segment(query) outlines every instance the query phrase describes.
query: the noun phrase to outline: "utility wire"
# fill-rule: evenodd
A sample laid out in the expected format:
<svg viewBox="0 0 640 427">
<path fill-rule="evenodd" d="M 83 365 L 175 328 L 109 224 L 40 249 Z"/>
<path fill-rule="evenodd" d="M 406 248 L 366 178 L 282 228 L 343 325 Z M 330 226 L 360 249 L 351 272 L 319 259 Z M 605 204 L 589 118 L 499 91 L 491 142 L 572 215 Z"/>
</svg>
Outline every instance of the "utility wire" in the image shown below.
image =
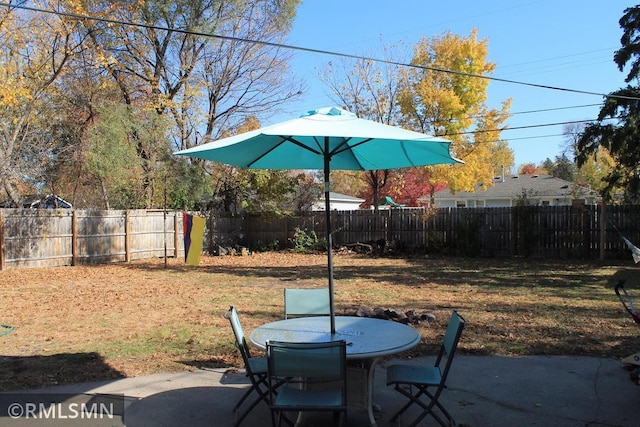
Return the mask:
<svg viewBox="0 0 640 427">
<path fill-rule="evenodd" d="M 385 63 L 393 65 L 410 67 L 486 79 L 536 87 L 580 93 L 636 100 L 640 100 L 638 97 L 615 96 L 579 90 L 575 90 L 515 81 L 439 68 L 422 66 L 368 57 L 290 45 L 229 36 L 225 36 L 188 30 L 176 29 L 146 24 L 134 23 L 106 18 L 102 18 L 67 12 L 54 11 L 20 5 L 16 5 L 0 2 L 0 6 L 20 9 L 69 17 L 77 19 L 86 19 L 109 23 L 163 31 L 171 31 L 186 34 L 241 42 L 258 44 L 273 47 L 345 57 L 353 59 L 368 60 Z M 561 125 L 566 124 L 594 122 L 594 120 L 572 121 L 512 127 L 507 127 L 500 129 L 486 129 L 439 135 L 446 136 L 514 130 Z M 512 114 L 523 114 L 602 105 L 600 104 L 588 104 L 574 107 L 561 107 L 512 113 Z"/>
<path fill-rule="evenodd" d="M 391 65 L 444 73 L 493 81 L 551 90 L 599 96 L 606 98 L 613 98 L 640 101 L 640 97 L 606 94 L 583 90 L 579 90 L 547 85 L 524 82 L 507 79 L 440 68 L 424 66 L 351 54 L 298 46 L 238 37 L 228 36 L 174 28 L 170 28 L 154 25 L 135 23 L 113 19 L 96 17 L 68 12 L 55 11 L 21 5 L 0 2 L 0 6 L 50 14 L 84 20 L 90 20 L 107 23 L 144 28 L 154 30 L 165 31 L 245 43 L 249 43 L 278 48 L 340 57 L 359 60 L 371 61 Z"/>
<path fill-rule="evenodd" d="M 557 64 L 553 66 L 549 66 L 540 68 L 534 68 L 527 70 L 522 70 L 500 75 L 505 76 L 516 76 L 524 74 L 528 76 L 532 75 L 547 74 L 567 70 L 600 64 L 611 63 L 611 60 L 601 60 L 601 61 L 586 63 L 576 64 L 578 63 L 566 64 Z"/>
<path fill-rule="evenodd" d="M 498 129 L 484 129 L 452 133 L 437 134 L 436 136 L 444 137 L 448 136 L 452 136 L 472 134 L 480 133 L 495 132 L 501 132 L 505 131 L 527 129 L 543 127 L 563 125 L 567 124 L 584 123 L 590 123 L 598 120 L 577 120 L 575 121 L 571 121 L 551 123 L 543 124 L 529 125 L 513 127 L 506 127 Z M 606 119 L 607 120 L 611 120 L 616 118 Z"/>
<path fill-rule="evenodd" d="M 602 106 L 602 103 L 599 103 L 595 104 L 587 104 L 572 106 L 558 107 L 543 109 L 531 110 L 518 112 L 508 113 L 512 116 L 515 115 L 535 113 L 554 111 L 569 109 L 582 108 L 593 107 L 598 106 Z"/>
<path fill-rule="evenodd" d="M 529 110 L 525 111 L 515 112 L 509 112 L 508 115 L 511 116 L 525 114 L 538 113 L 554 111 L 571 109 L 593 107 L 598 106 L 602 106 L 602 103 L 598 103 L 596 104 L 587 104 L 572 106 L 556 107 L 544 109 Z M 475 114 L 467 116 L 467 118 L 476 119 L 486 117 L 491 114 Z"/>
<path fill-rule="evenodd" d="M 584 55 L 594 53 L 605 51 L 610 52 L 614 52 L 618 47 L 611 47 L 613 48 L 598 49 L 598 50 L 583 52 L 566 55 L 559 56 L 537 60 L 524 62 L 515 64 L 505 65 L 501 65 L 497 66 L 496 70 L 502 70 L 506 68 L 517 67 L 524 65 L 526 65 L 544 62 L 550 61 L 558 59 L 562 59 Z"/>
<path fill-rule="evenodd" d="M 512 138 L 508 138 L 508 142 L 514 141 L 530 139 L 539 139 L 544 138 L 561 137 L 565 135 L 563 134 L 549 134 L 547 135 L 540 135 L 524 137 Z M 493 142 L 498 142 L 501 140 L 497 140 Z"/>
</svg>

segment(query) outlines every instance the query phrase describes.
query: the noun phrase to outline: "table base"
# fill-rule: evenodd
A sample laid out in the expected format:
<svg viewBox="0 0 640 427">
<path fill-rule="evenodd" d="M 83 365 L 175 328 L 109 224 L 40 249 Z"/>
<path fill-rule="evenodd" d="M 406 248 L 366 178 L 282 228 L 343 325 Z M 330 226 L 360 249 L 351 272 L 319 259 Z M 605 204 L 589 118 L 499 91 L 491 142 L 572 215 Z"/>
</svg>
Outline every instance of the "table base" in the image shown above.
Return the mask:
<svg viewBox="0 0 640 427">
<path fill-rule="evenodd" d="M 377 422 L 374 413 L 374 408 L 380 409 L 373 401 L 373 391 L 375 367 L 377 365 L 379 358 L 371 358 L 373 359 L 354 360 L 348 361 L 347 370 L 347 402 L 349 406 L 366 409 L 369 417 L 370 426 L 377 426 Z"/>
</svg>

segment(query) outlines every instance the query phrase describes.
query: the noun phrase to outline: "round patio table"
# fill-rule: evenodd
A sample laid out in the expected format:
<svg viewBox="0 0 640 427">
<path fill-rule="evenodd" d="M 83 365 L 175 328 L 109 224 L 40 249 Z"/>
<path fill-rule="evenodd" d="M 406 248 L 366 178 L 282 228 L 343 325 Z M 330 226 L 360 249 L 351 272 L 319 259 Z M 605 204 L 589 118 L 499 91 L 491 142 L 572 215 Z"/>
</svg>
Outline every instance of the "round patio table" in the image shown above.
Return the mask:
<svg viewBox="0 0 640 427">
<path fill-rule="evenodd" d="M 350 375 L 348 383 L 350 400 L 350 404 L 364 407 L 367 411 L 372 426 L 377 425 L 373 412 L 373 390 L 374 368 L 380 358 L 402 352 L 416 346 L 421 340 L 420 334 L 414 329 L 409 326 L 393 321 L 363 317 L 335 316 L 336 334 L 330 334 L 330 318 L 326 316 L 309 317 L 293 318 L 267 323 L 253 330 L 250 336 L 250 341 L 259 348 L 266 349 L 266 341 L 301 342 L 323 342 L 335 340 L 345 340 L 347 344 L 346 349 L 346 356 L 350 363 Z M 358 381 L 359 371 L 365 377 L 363 381 Z"/>
</svg>

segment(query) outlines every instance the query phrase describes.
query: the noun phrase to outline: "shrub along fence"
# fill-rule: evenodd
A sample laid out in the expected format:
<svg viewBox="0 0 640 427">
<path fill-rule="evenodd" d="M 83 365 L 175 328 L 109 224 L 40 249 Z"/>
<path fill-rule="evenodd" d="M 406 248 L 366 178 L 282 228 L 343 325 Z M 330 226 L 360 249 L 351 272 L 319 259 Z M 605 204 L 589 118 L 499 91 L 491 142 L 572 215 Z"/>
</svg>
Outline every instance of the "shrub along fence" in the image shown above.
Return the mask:
<svg viewBox="0 0 640 427">
<path fill-rule="evenodd" d="M 341 246 L 362 243 L 376 251 L 400 253 L 436 253 L 457 256 L 564 258 L 587 259 L 631 259 L 630 252 L 622 240 L 622 235 L 640 247 L 640 206 L 581 206 L 516 207 L 510 208 L 446 208 L 429 210 L 408 208 L 373 211 L 335 211 L 331 213 L 335 246 Z M 92 210 L 0 209 L 0 269 L 119 262 L 145 258 L 184 256 L 182 212 L 153 210 L 103 211 Z M 240 246 L 259 251 L 292 247 L 303 237 L 307 240 L 323 239 L 325 235 L 325 216 L 323 212 L 314 212 L 302 216 L 290 217 L 255 216 L 219 216 L 201 212 L 207 218 L 203 249 L 213 255 L 221 248 Z"/>
</svg>

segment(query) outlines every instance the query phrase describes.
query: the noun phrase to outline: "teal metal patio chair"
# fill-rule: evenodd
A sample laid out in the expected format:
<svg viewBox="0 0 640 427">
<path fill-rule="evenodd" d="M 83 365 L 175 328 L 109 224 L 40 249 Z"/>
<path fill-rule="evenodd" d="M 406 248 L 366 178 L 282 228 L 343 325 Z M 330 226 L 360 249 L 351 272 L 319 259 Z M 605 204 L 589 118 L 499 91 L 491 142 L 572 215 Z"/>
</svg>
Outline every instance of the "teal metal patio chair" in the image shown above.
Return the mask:
<svg viewBox="0 0 640 427">
<path fill-rule="evenodd" d="M 466 322 L 457 312 L 453 311 L 448 324 L 444 338 L 437 357 L 434 366 L 427 366 L 405 363 L 396 363 L 387 368 L 387 385 L 395 385 L 395 390 L 407 397 L 410 401 L 391 417 L 391 422 L 395 422 L 401 414 L 414 404 L 421 406 L 422 412 L 409 426 L 415 426 L 429 414 L 442 426 L 455 425 L 453 418 L 439 401 L 440 396 L 445 387 L 446 380 L 448 376 L 457 346 Z M 440 415 L 433 410 L 439 409 Z M 420 399 L 425 396 L 425 403 Z M 429 386 L 434 391 L 428 391 Z M 440 416 L 443 415 L 447 422 Z"/>
<path fill-rule="evenodd" d="M 292 317 L 314 316 L 325 315 L 330 315 L 330 297 L 328 288 L 314 288 L 310 289 L 284 289 L 284 301 L 285 319 Z"/>
<path fill-rule="evenodd" d="M 347 405 L 346 341 L 340 340 L 328 342 L 297 343 L 267 341 L 268 374 L 270 389 L 270 405 L 272 422 L 273 426 L 280 425 L 283 419 L 288 425 L 294 425 L 284 412 L 330 411 L 339 417 L 340 426 L 346 424 Z M 277 394 L 272 391 L 277 387 Z"/>
<path fill-rule="evenodd" d="M 250 379 L 251 385 L 248 390 L 244 393 L 234 407 L 233 410 L 235 414 L 235 426 L 239 426 L 240 424 L 255 406 L 261 402 L 269 403 L 269 385 L 267 379 L 267 357 L 252 357 L 249 347 L 247 344 L 237 311 L 232 305 L 225 313 L 224 317 L 229 320 L 234 333 L 236 345 L 240 352 L 244 363 L 246 376 Z M 256 395 L 254 399 L 244 411 L 240 412 L 240 408 L 248 397 L 255 393 Z"/>
</svg>

